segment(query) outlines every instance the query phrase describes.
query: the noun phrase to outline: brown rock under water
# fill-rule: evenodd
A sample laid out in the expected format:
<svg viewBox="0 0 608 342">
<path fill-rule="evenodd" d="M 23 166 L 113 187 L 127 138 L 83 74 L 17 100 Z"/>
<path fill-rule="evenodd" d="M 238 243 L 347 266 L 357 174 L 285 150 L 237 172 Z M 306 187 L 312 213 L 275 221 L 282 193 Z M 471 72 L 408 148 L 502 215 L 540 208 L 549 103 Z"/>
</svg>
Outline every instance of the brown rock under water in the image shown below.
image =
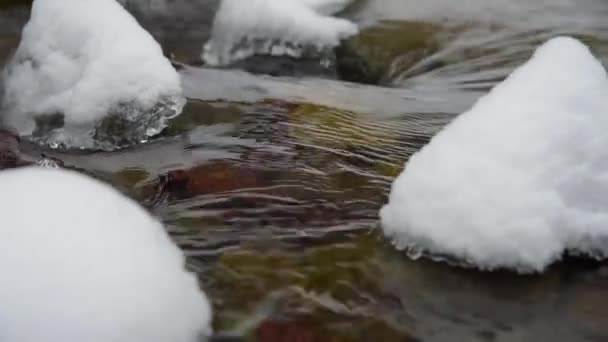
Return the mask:
<svg viewBox="0 0 608 342">
<path fill-rule="evenodd" d="M 256 329 L 257 340 L 261 342 L 326 342 L 328 340 L 319 335 L 317 331 L 307 324 L 297 322 L 283 321 L 285 322 L 268 320 L 261 323 L 261 325 Z"/>
<path fill-rule="evenodd" d="M 253 171 L 236 166 L 226 162 L 212 162 L 212 163 L 201 165 L 188 170 L 176 170 L 169 172 L 167 188 L 171 193 L 194 195 L 232 191 L 240 189 L 258 186 L 259 181 L 257 176 Z"/>
</svg>

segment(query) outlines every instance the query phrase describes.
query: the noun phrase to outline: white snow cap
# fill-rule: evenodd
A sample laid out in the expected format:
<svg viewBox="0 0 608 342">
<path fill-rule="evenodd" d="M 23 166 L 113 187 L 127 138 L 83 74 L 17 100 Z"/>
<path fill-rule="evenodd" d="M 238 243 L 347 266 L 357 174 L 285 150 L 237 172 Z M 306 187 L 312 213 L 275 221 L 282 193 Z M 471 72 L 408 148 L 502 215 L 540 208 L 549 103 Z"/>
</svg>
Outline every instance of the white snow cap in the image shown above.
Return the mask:
<svg viewBox="0 0 608 342">
<path fill-rule="evenodd" d="M 305 49 L 319 50 L 336 47 L 342 40 L 358 33 L 357 25 L 346 19 L 337 18 L 330 16 L 344 8 L 353 0 L 222 0 L 214 21 L 211 39 L 204 45 L 202 59 L 209 65 L 226 65 L 256 54 L 285 55 L 296 57 L 300 57 Z"/>
<path fill-rule="evenodd" d="M 64 342 L 68 341 L 115 342 L 198 342 L 210 335 L 210 307 L 193 274 L 186 271 L 182 253 L 170 239 L 159 222 L 138 205 L 115 190 L 95 180 L 70 171 L 36 168 L 0 171 L 0 206 L 3 210 L 0 228 L 0 268 L 3 272 L 0 290 L 0 340 L 4 342 Z"/>
<path fill-rule="evenodd" d="M 510 76 L 433 138 L 431 142 L 409 160 L 403 172 L 393 184 L 389 202 L 380 212 L 384 233 L 401 249 L 405 249 L 413 256 L 420 256 L 421 252 L 437 257 L 445 257 L 474 265 L 481 269 L 511 268 L 521 272 L 541 271 L 553 262 L 560 259 L 565 251 L 601 258 L 608 256 L 608 136 L 608 79 L 605 71 L 586 46 L 572 38 L 560 37 L 551 40 L 539 48 L 528 62 L 514 71 Z"/>
<path fill-rule="evenodd" d="M 8 114 L 7 123 L 15 127 L 23 135 L 31 135 L 36 128 L 35 118 L 42 115 L 64 114 L 65 127 L 47 141 L 73 147 L 95 147 L 91 140 L 97 124 L 109 114 L 117 115 L 132 125 L 118 140 L 139 141 L 159 132 L 164 126 L 167 118 L 179 114 L 184 103 L 179 76 L 168 59 L 164 57 L 160 46 L 148 32 L 141 28 L 135 19 L 115 0 L 34 0 L 30 19 L 23 31 L 21 42 L 16 53 L 4 71 L 5 93 L 3 99 L 3 107 Z"/>
</svg>

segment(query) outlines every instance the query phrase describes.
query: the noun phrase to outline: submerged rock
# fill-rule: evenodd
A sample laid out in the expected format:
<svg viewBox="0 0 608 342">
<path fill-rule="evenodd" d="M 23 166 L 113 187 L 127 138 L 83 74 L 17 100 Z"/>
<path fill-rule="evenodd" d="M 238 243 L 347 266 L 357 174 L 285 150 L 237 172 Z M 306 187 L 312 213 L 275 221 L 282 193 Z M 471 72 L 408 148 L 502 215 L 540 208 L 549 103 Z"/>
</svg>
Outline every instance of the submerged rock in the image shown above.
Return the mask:
<svg viewBox="0 0 608 342">
<path fill-rule="evenodd" d="M 243 168 L 224 162 L 214 162 L 207 164 L 201 165 L 188 170 L 173 170 L 168 173 L 167 188 L 172 195 L 188 194 L 189 196 L 212 193 L 218 193 L 231 191 L 248 188 L 254 188 L 260 184 L 257 175 L 251 170 Z"/>
<path fill-rule="evenodd" d="M 433 23 L 397 21 L 384 21 L 363 29 L 359 34 L 348 39 L 336 49 L 336 67 L 339 78 L 346 81 L 370 84 L 381 84 L 386 85 L 391 79 L 393 70 L 406 70 L 425 57 L 433 53 L 439 47 L 435 37 L 442 27 Z"/>
</svg>

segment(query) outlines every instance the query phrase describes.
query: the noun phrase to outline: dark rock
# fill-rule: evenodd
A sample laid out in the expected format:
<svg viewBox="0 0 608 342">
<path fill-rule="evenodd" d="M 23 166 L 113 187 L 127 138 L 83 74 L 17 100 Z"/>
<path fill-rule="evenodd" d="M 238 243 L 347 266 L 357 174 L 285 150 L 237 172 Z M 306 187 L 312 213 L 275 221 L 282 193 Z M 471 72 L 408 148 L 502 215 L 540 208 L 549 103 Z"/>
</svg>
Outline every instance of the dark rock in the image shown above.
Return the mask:
<svg viewBox="0 0 608 342">
<path fill-rule="evenodd" d="M 19 146 L 19 137 L 11 131 L 4 129 L 0 128 L 0 169 L 14 168 L 26 164 L 20 159 Z"/>
<path fill-rule="evenodd" d="M 138 21 L 146 30 L 150 32 L 161 45 L 166 55 L 179 62 L 190 64 L 197 64 L 201 61 L 200 56 L 204 42 L 209 38 L 213 20 L 220 0 L 175 0 L 162 2 L 147 0 L 124 0 L 124 6 Z"/>
<path fill-rule="evenodd" d="M 321 55 L 317 55 L 309 57 L 296 58 L 285 56 L 277 56 L 259 55 L 253 56 L 241 61 L 236 62 L 228 67 L 244 70 L 254 74 L 261 74 L 279 77 L 317 77 L 331 79 L 337 79 L 337 74 L 335 64 L 335 57 L 331 51 Z"/>
<path fill-rule="evenodd" d="M 31 5 L 32 1 L 33 0 L 2 0 L 0 3 L 0 9 L 21 6 L 27 6 Z"/>
</svg>

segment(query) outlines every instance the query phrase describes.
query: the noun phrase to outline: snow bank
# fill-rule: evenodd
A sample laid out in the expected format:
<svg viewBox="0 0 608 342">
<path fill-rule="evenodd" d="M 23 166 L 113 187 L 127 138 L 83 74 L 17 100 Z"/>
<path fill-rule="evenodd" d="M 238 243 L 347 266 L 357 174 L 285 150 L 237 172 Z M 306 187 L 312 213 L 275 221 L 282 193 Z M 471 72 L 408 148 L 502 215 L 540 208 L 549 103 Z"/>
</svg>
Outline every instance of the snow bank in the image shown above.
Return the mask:
<svg viewBox="0 0 608 342">
<path fill-rule="evenodd" d="M 7 121 L 23 135 L 33 135 L 50 144 L 61 144 L 73 147 L 97 147 L 94 138 L 111 144 L 124 145 L 144 140 L 160 131 L 168 118 L 179 114 L 184 103 L 178 74 L 163 55 L 161 48 L 156 42 L 119 3 L 113 0 L 35 0 L 32 7 L 31 17 L 23 31 L 22 40 L 15 55 L 4 71 L 5 93 L 3 97 L 3 108 L 8 114 Z M 51 130 L 62 124 L 54 124 L 49 120 L 38 120 L 39 116 L 64 114 L 63 128 Z M 115 124 L 99 123 L 111 116 Z M 111 126 L 115 131 L 102 130 Z"/>
<path fill-rule="evenodd" d="M 601 258 L 608 256 L 608 137 L 608 82 L 605 70 L 584 45 L 571 38 L 560 37 L 551 40 L 538 49 L 530 61 L 514 71 L 510 76 L 449 125 L 407 163 L 404 171 L 393 184 L 389 202 L 380 212 L 384 233 L 401 249 L 416 257 L 423 253 L 437 257 L 455 259 L 485 269 L 508 267 L 522 272 L 539 271 L 560 258 L 565 251 Z"/>
<path fill-rule="evenodd" d="M 345 19 L 329 16 L 344 8 L 352 0 L 223 0 L 214 19 L 211 38 L 205 45 L 203 49 L 202 59 L 209 65 L 225 65 L 257 54 L 286 55 L 299 58 L 307 50 L 319 51 L 337 46 L 344 39 L 357 33 L 358 29 L 355 24 Z"/>
<path fill-rule="evenodd" d="M 210 333 L 210 307 L 204 294 L 199 288 L 194 275 L 185 271 L 183 254 L 170 240 L 160 223 L 135 203 L 104 184 L 73 172 L 36 168 L 0 171 L 0 206 L 3 210 L 0 228 L 0 268 L 3 273 L 0 287 L 0 340 L 7 342 L 37 341 L 148 342 L 194 342 Z"/>
</svg>

